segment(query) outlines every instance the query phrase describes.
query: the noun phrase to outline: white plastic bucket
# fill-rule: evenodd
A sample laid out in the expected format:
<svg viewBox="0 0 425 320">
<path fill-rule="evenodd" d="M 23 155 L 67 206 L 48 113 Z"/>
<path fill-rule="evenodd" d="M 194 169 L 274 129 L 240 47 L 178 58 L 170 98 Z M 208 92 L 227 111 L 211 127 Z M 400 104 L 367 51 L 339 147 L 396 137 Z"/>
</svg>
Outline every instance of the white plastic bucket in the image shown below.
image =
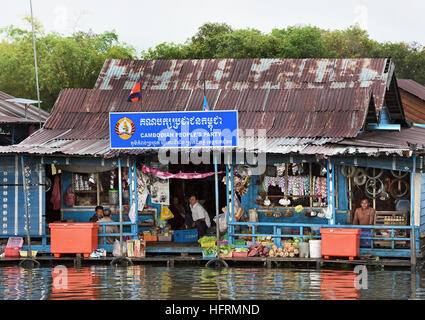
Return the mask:
<svg viewBox="0 0 425 320">
<path fill-rule="evenodd" d="M 310 258 L 320 258 L 322 257 L 321 252 L 321 240 L 311 240 L 309 241 L 310 253 Z"/>
<path fill-rule="evenodd" d="M 300 242 L 299 245 L 299 256 L 302 258 L 308 258 L 309 256 L 309 244 L 306 242 Z"/>
</svg>

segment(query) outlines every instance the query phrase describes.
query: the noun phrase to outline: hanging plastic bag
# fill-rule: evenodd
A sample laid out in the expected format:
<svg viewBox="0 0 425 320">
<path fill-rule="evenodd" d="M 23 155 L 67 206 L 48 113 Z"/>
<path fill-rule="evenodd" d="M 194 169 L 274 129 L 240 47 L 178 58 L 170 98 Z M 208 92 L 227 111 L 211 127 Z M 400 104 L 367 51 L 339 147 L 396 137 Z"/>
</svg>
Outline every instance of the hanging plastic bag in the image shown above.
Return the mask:
<svg viewBox="0 0 425 320">
<path fill-rule="evenodd" d="M 137 220 L 137 215 L 135 210 L 135 206 L 133 205 L 132 205 L 129 211 L 129 218 L 132 223 L 135 223 Z"/>
<path fill-rule="evenodd" d="M 218 217 L 219 220 L 218 224 L 220 233 L 221 232 L 225 232 L 227 229 L 227 223 L 226 214 L 224 213 L 220 213 Z M 217 225 L 216 217 L 214 217 L 213 220 Z"/>
<path fill-rule="evenodd" d="M 119 240 L 115 240 L 113 247 L 113 251 L 112 253 L 114 257 L 119 257 L 120 255 L 120 242 Z M 122 255 L 125 256 L 126 252 L 126 246 L 127 245 L 123 244 L 122 249 Z"/>
<path fill-rule="evenodd" d="M 160 219 L 163 220 L 168 220 L 174 217 L 173 213 L 171 211 L 167 206 L 163 206 L 161 210 Z"/>
</svg>

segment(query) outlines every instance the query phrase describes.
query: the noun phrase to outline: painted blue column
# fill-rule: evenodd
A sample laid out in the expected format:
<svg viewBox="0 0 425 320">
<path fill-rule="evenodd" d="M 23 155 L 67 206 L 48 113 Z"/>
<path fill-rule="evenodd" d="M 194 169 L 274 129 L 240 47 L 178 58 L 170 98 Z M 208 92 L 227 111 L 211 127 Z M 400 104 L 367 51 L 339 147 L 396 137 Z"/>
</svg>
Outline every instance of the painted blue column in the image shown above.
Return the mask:
<svg viewBox="0 0 425 320">
<path fill-rule="evenodd" d="M 230 171 L 231 177 L 231 199 L 232 213 L 232 217 L 231 221 L 234 222 L 235 222 L 235 217 L 234 194 L 234 172 L 233 163 L 230 168 L 231 172 Z M 233 224 L 231 227 L 231 232 L 234 233 L 235 231 L 235 227 Z M 232 244 L 234 243 L 233 238 L 232 236 L 232 239 L 229 238 L 229 243 Z"/>
<path fill-rule="evenodd" d="M 134 239 L 138 239 L 138 194 L 137 175 L 137 166 L 136 168 L 137 163 L 135 159 L 133 161 L 133 172 L 132 172 L 134 176 L 133 175 L 134 187 L 133 191 L 134 193 L 134 202 L 136 217 L 136 222 L 134 226 L 134 231 L 135 235 Z"/>
<path fill-rule="evenodd" d="M 118 175 L 119 195 L 119 211 L 120 231 L 120 256 L 123 256 L 122 248 L 123 238 L 123 219 L 122 212 L 123 214 L 122 205 L 122 177 L 121 164 L 121 160 L 119 156 L 118 159 Z"/>
<path fill-rule="evenodd" d="M 415 204 L 415 185 L 414 181 L 416 170 L 416 155 L 413 155 L 412 158 L 413 166 L 410 179 L 411 188 L 411 192 L 410 196 L 411 200 L 410 206 L 411 206 L 410 214 L 411 226 L 410 245 L 411 265 L 416 265 L 416 247 L 415 226 L 415 216 L 414 212 Z"/>
<path fill-rule="evenodd" d="M 216 227 L 217 247 L 217 252 L 219 252 L 220 244 L 220 239 L 219 234 L 220 236 L 219 227 L 219 196 L 218 181 L 218 177 L 217 160 L 215 155 L 213 155 L 214 161 L 215 181 L 215 194 L 216 214 Z"/>
<path fill-rule="evenodd" d="M 230 218 L 229 195 L 229 167 L 230 166 L 226 165 L 226 209 L 226 221 L 229 222 Z M 228 231 L 228 239 L 229 243 L 233 243 L 233 236 L 231 236 L 231 230 L 232 232 L 231 226 L 232 225 L 228 224 L 227 233 Z"/>
</svg>

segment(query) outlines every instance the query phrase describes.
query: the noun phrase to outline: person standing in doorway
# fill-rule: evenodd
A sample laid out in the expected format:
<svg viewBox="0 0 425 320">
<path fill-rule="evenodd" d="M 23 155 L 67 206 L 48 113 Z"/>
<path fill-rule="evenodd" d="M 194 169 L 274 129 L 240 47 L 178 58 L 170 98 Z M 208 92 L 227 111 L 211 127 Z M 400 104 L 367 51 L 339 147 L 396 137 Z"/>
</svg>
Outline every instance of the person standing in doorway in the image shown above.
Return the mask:
<svg viewBox="0 0 425 320">
<path fill-rule="evenodd" d="M 198 200 L 195 195 L 192 195 L 189 199 L 190 206 L 192 214 L 193 224 L 192 222 L 192 227 L 196 227 L 198 231 L 198 237 L 200 238 L 205 235 L 207 230 L 211 225 L 210 219 L 208 213 L 198 201 Z"/>
<path fill-rule="evenodd" d="M 369 200 L 367 199 L 362 199 L 360 205 L 361 203 L 361 207 L 356 209 L 354 215 L 353 221 L 353 225 L 374 225 L 375 209 L 371 207 L 370 208 Z"/>
</svg>

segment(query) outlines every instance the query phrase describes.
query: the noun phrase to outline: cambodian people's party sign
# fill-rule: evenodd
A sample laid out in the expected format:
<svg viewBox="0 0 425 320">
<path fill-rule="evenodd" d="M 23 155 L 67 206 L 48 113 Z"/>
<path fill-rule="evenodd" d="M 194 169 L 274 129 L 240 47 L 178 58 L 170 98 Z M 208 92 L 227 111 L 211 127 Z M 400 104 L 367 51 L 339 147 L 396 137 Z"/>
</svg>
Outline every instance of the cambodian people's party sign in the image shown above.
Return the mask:
<svg viewBox="0 0 425 320">
<path fill-rule="evenodd" d="M 193 112 L 130 112 L 110 113 L 110 145 L 111 149 L 138 148 L 194 148 L 217 147 L 236 147 L 238 142 L 238 116 L 237 111 L 197 111 Z"/>
</svg>

